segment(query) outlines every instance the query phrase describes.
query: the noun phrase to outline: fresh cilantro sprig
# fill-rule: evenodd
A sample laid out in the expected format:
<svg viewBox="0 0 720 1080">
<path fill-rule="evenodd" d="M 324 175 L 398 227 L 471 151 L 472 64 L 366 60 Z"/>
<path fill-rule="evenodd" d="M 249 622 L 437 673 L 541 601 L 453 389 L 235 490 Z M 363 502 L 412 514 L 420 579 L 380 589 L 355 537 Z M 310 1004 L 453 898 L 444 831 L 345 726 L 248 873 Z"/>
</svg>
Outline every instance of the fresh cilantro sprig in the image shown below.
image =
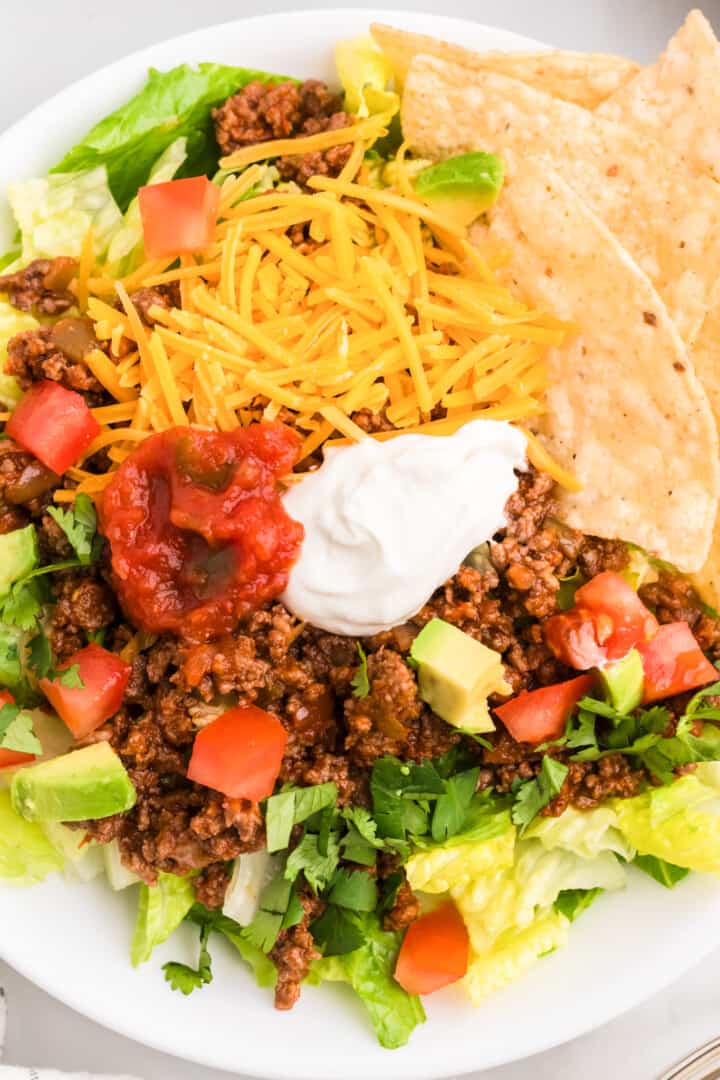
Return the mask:
<svg viewBox="0 0 720 1080">
<path fill-rule="evenodd" d="M 290 928 L 300 922 L 304 914 L 304 910 L 298 898 L 292 881 L 285 877 L 282 869 L 263 891 L 258 911 L 250 923 L 243 932 L 243 936 L 253 945 L 265 953 L 270 953 L 281 930 Z"/>
<path fill-rule="evenodd" d="M 200 927 L 198 964 L 196 968 L 180 962 L 167 962 L 162 967 L 166 980 L 170 985 L 172 990 L 177 990 L 186 996 L 208 984 L 212 982 L 212 960 L 208 948 L 208 941 L 211 930 L 211 924 L 207 923 Z"/>
<path fill-rule="evenodd" d="M 7 702 L 0 709 L 0 748 L 12 751 L 31 754 L 42 754 L 42 747 L 34 732 L 32 714 L 13 703 Z"/>
<path fill-rule="evenodd" d="M 357 642 L 357 648 L 360 659 L 360 665 L 357 670 L 351 681 L 353 689 L 353 696 L 358 699 L 364 699 L 370 694 L 370 684 L 369 680 L 366 654 L 360 642 Z"/>
<path fill-rule="evenodd" d="M 55 667 L 51 644 L 47 635 L 42 627 L 38 625 L 38 631 L 29 644 L 29 664 L 38 679 L 46 678 L 67 688 L 80 689 L 84 687 L 77 663 L 61 669 Z"/>
<path fill-rule="evenodd" d="M 548 805 L 561 790 L 569 771 L 567 766 L 549 755 L 544 755 L 540 771 L 536 779 L 524 781 L 515 790 L 515 800 L 511 814 L 513 823 L 519 828 L 520 837 L 544 807 Z"/>
<path fill-rule="evenodd" d="M 97 519 L 93 502 L 87 494 L 79 493 L 71 508 L 49 507 L 47 512 L 61 528 L 74 551 L 81 565 L 89 565 L 100 557 L 103 541 L 97 534 Z"/>
</svg>

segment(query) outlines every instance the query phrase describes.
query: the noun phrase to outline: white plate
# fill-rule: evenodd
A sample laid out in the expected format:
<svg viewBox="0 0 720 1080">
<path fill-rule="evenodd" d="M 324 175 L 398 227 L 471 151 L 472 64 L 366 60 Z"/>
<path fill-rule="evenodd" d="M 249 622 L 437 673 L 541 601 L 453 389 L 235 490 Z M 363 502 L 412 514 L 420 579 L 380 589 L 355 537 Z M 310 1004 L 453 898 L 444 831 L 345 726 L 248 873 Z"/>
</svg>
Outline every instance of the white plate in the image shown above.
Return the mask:
<svg viewBox="0 0 720 1080">
<path fill-rule="evenodd" d="M 158 1049 L 207 1065 L 268 1078 L 343 1080 L 428 1080 L 498 1065 L 556 1045 L 600 1025 L 652 995 L 720 944 L 720 886 L 709 878 L 691 877 L 671 893 L 637 874 L 626 894 L 603 898 L 573 927 L 570 946 L 541 961 L 524 979 L 496 995 L 481 1011 L 472 1010 L 460 992 L 452 989 L 427 1000 L 428 1021 L 403 1050 L 391 1052 L 378 1048 L 359 1002 L 343 987 L 304 990 L 300 1005 L 288 1015 L 273 1012 L 270 992 L 259 990 L 231 951 L 216 944 L 215 982 L 189 998 L 171 992 L 162 979 L 161 962 L 191 954 L 193 933 L 165 946 L 138 972 L 129 966 L 128 947 L 136 902 L 135 889 L 116 896 L 98 882 L 75 886 L 56 878 L 33 890 L 0 889 L 0 939 L 3 958 L 46 991 L 97 1022 Z M 333 77 L 332 44 L 339 38 L 363 31 L 372 19 L 404 26 L 480 48 L 515 49 L 533 44 L 515 35 L 459 20 L 387 11 L 345 10 L 272 15 L 211 28 L 147 49 L 92 75 L 53 98 L 0 137 L 0 192 L 11 178 L 42 174 L 92 123 L 129 97 L 140 85 L 148 67 L 207 60 L 257 67 L 299 76 Z M 5 208 L 0 208 L 0 252 L 11 239 Z"/>
</svg>

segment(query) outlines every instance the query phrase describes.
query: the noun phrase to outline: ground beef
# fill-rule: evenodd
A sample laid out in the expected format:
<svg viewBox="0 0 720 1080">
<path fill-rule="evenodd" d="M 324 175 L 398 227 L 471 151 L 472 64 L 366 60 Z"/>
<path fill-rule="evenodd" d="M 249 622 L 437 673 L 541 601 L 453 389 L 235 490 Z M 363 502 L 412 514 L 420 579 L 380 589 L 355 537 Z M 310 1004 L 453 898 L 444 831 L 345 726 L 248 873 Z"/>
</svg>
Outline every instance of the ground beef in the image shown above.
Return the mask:
<svg viewBox="0 0 720 1080">
<path fill-rule="evenodd" d="M 71 357 L 58 346 L 56 329 L 52 327 L 41 327 L 16 334 L 8 343 L 8 357 L 5 367 L 5 371 L 15 376 L 23 389 L 28 389 L 34 382 L 47 379 L 57 382 L 67 389 L 82 393 L 90 406 L 98 405 L 105 396 L 105 391 L 80 356 Z"/>
<path fill-rule="evenodd" d="M 131 294 L 130 298 L 142 321 L 149 326 L 156 325 L 156 319 L 150 314 L 150 309 L 156 306 L 167 311 L 175 307 L 180 307 L 181 302 L 179 281 L 150 287 L 142 288 Z"/>
<path fill-rule="evenodd" d="M 56 659 L 63 662 L 88 643 L 88 636 L 111 624 L 117 615 L 117 606 L 111 588 L 97 577 L 94 570 L 70 570 L 54 575 L 52 585 L 55 604 L 52 615 L 49 635 Z"/>
<path fill-rule="evenodd" d="M 299 85 L 289 82 L 273 86 L 253 82 L 244 87 L 213 112 L 216 138 L 222 154 L 227 155 L 240 148 L 270 140 L 316 134 L 349 126 L 353 119 L 342 110 L 342 99 L 330 92 L 325 84 L 316 80 L 309 80 Z M 312 174 L 337 176 L 350 156 L 351 144 L 346 144 L 323 151 L 278 158 L 277 166 L 283 180 L 292 180 L 304 186 Z"/>
<path fill-rule="evenodd" d="M 7 294 L 10 303 L 19 310 L 52 316 L 56 316 L 66 311 L 76 303 L 76 298 L 69 290 L 68 286 L 77 272 L 77 260 L 65 257 L 59 257 L 52 259 L 35 259 L 20 271 L 0 277 L 0 294 Z"/>
<path fill-rule="evenodd" d="M 420 904 L 406 879 L 398 889 L 393 905 L 383 916 L 383 928 L 388 931 L 398 931 L 404 929 L 417 919 L 420 914 Z"/>
<path fill-rule="evenodd" d="M 638 794 L 642 783 L 646 777 L 644 770 L 633 770 L 630 761 L 621 754 L 612 754 L 595 762 L 568 762 L 569 772 L 560 794 L 541 812 L 543 816 L 559 816 L 570 804 L 581 810 L 593 809 L 606 799 L 613 797 L 626 798 Z"/>
<path fill-rule="evenodd" d="M 222 909 L 228 885 L 230 880 L 230 875 L 226 863 L 220 862 L 212 864 L 200 873 L 194 882 L 194 888 L 196 900 L 211 910 Z"/>
<path fill-rule="evenodd" d="M 313 961 L 319 958 L 320 954 L 315 945 L 309 926 L 323 912 L 324 904 L 308 889 L 299 896 L 305 912 L 301 921 L 295 926 L 280 932 L 277 941 L 269 955 L 277 969 L 277 981 L 275 989 L 275 1007 L 280 1010 L 287 1010 L 292 1008 L 300 996 L 301 985 L 307 974 Z"/>
<path fill-rule="evenodd" d="M 364 408 L 352 414 L 351 419 L 363 430 L 370 434 L 391 430 L 393 429 L 393 425 L 387 418 L 384 411 L 374 412 L 368 408 Z"/>
<path fill-rule="evenodd" d="M 689 581 L 681 577 L 661 572 L 656 582 L 642 586 L 639 592 L 644 603 L 652 609 L 661 624 L 684 620 L 689 624 L 702 649 L 710 655 L 712 659 L 720 659 L 720 621 L 712 616 L 705 607 Z"/>
<path fill-rule="evenodd" d="M 10 532 L 27 524 L 30 518 L 40 516 L 52 497 L 52 491 L 59 482 L 59 478 L 32 455 L 21 448 L 11 439 L 3 437 L 0 441 L 0 533 Z"/>
<path fill-rule="evenodd" d="M 419 694 L 416 678 L 402 658 L 397 653 L 384 647 L 367 658 L 369 693 L 364 697 L 349 697 L 345 703 L 345 718 L 348 732 L 344 746 L 354 762 L 369 766 L 379 755 L 400 753 L 407 747 L 412 726 L 419 718 L 423 707 Z"/>
</svg>

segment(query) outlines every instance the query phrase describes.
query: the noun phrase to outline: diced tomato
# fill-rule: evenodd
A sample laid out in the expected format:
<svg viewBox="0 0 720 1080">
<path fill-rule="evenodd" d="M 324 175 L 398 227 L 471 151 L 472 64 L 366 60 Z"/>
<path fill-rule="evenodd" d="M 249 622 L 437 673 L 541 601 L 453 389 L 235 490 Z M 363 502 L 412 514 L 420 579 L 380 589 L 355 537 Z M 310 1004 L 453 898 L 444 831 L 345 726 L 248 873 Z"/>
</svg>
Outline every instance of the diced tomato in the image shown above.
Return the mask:
<svg viewBox="0 0 720 1080">
<path fill-rule="evenodd" d="M 433 911 L 419 918 L 408 927 L 399 952 L 395 970 L 395 979 L 409 994 L 427 994 L 457 981 L 466 974 L 469 954 L 469 937 L 463 919 L 452 901 L 446 901 Z"/>
<path fill-rule="evenodd" d="M 58 671 L 78 664 L 78 673 L 84 687 L 66 687 L 56 679 L 41 679 L 39 685 L 47 698 L 76 739 L 85 737 L 116 713 L 121 704 L 132 668 L 118 656 L 93 643 L 73 655 Z"/>
<path fill-rule="evenodd" d="M 583 670 L 622 658 L 635 646 L 652 638 L 657 631 L 658 622 L 632 588 L 619 574 L 608 571 L 600 574 L 576 591 L 574 609 L 548 618 L 544 628 L 547 643 L 555 655 L 570 667 Z"/>
<path fill-rule="evenodd" d="M 258 801 L 272 794 L 280 769 L 287 740 L 287 732 L 277 717 L 255 706 L 231 708 L 198 732 L 195 740 L 187 774 L 189 779 L 234 798 L 242 798 Z"/>
<path fill-rule="evenodd" d="M 45 380 L 33 385 L 14 410 L 6 426 L 7 434 L 54 472 L 60 474 L 76 463 L 101 429 L 81 395 L 69 390 L 50 380 Z"/>
<path fill-rule="evenodd" d="M 494 709 L 515 741 L 537 744 L 560 737 L 563 733 L 567 719 L 580 699 L 591 691 L 593 684 L 593 676 L 586 675 L 564 682 L 523 693 Z"/>
<path fill-rule="evenodd" d="M 0 749 L 0 769 L 16 766 L 35 760 L 36 755 L 32 754 L 9 750 L 4 749 Z M 4 704 L 14 704 L 14 699 L 12 695 L 9 691 L 2 689 L 0 692 L 0 710 Z"/>
<path fill-rule="evenodd" d="M 203 176 L 170 181 L 141 187 L 138 194 L 144 237 L 145 254 L 151 258 L 202 251 L 209 247 L 213 239 L 219 204 L 220 188 Z"/>
<path fill-rule="evenodd" d="M 718 671 L 702 652 L 688 624 L 684 622 L 676 622 L 661 626 L 651 642 L 637 644 L 643 660 L 644 680 L 643 703 L 646 704 L 709 684 L 720 677 Z"/>
</svg>

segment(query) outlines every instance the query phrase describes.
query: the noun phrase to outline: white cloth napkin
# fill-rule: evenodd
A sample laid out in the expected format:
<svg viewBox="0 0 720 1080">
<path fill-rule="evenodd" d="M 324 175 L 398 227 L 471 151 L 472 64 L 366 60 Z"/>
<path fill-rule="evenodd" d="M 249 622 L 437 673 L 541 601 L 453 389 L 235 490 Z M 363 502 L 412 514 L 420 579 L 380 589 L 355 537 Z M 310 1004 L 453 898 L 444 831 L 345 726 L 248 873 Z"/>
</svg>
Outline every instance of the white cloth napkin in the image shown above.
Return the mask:
<svg viewBox="0 0 720 1080">
<path fill-rule="evenodd" d="M 52 1069 L 41 1069 L 0 1065 L 0 1080 L 137 1080 L 137 1078 L 125 1076 L 113 1076 L 84 1073 L 71 1073 L 62 1072 Z M 2 1056 L 5 1040 L 7 1009 L 4 993 L 0 988 L 0 1059 Z"/>
</svg>

